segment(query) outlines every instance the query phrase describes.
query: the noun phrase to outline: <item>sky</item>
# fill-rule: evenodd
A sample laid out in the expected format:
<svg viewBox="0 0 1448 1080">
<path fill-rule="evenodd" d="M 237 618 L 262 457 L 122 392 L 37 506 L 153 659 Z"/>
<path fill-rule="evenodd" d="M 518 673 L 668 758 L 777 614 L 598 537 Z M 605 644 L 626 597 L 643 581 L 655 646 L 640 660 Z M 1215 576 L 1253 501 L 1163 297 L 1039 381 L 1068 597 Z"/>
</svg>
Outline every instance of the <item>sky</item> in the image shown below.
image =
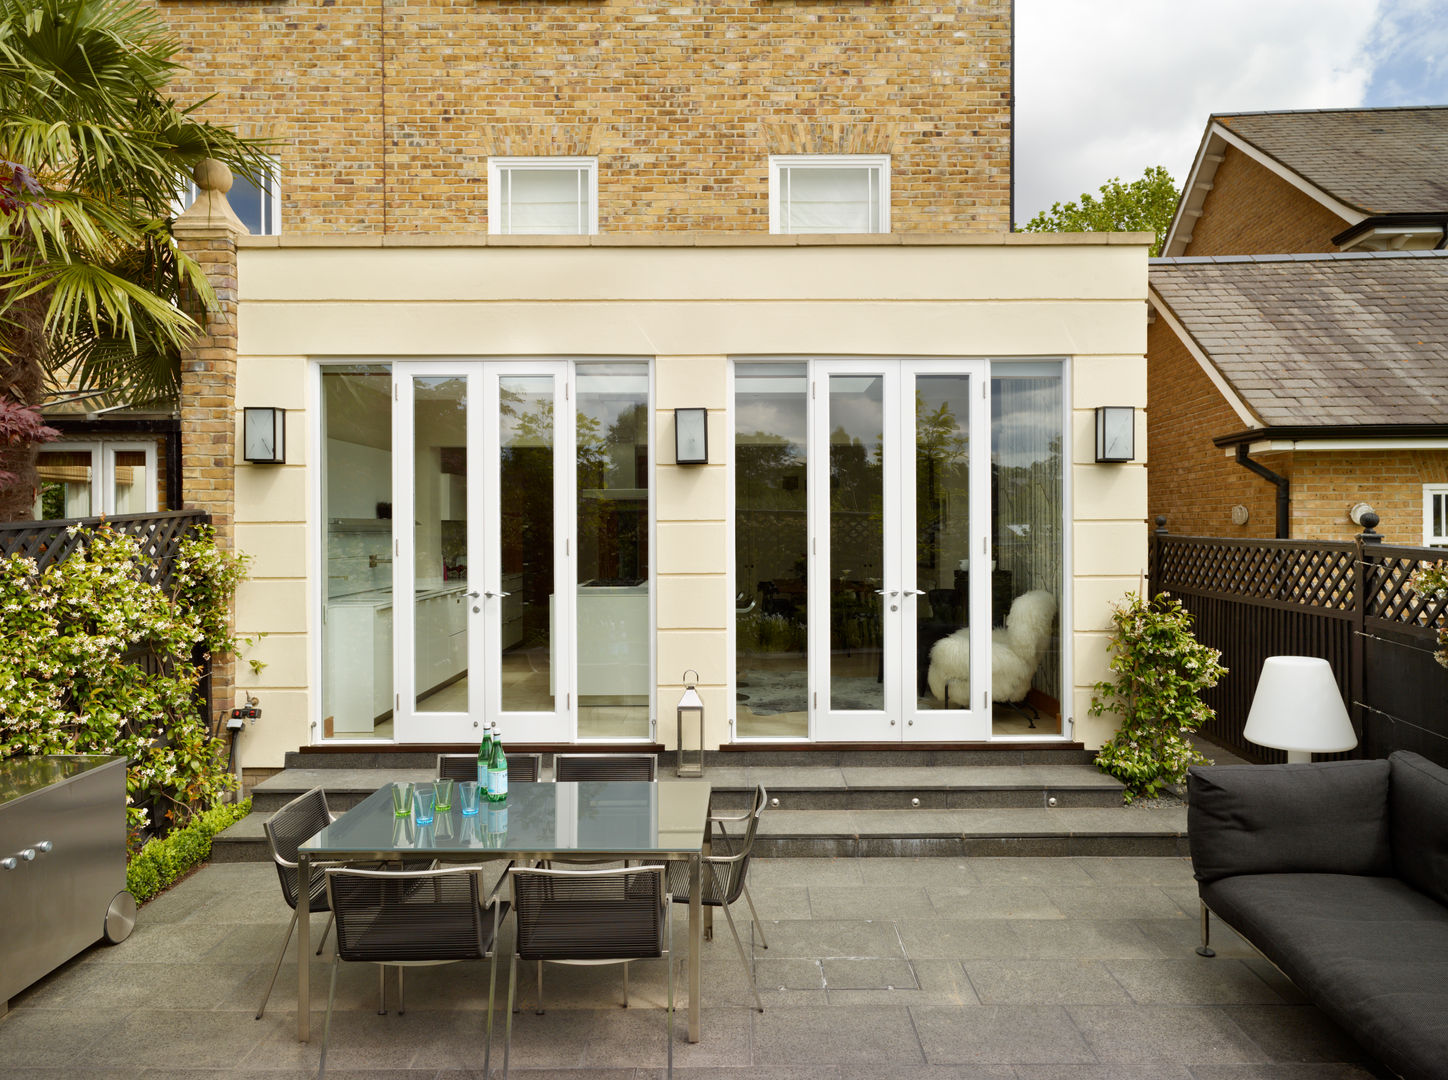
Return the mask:
<svg viewBox="0 0 1448 1080">
<path fill-rule="evenodd" d="M 1112 178 L 1137 179 L 1148 166 L 1164 165 L 1179 185 L 1184 180 L 1210 115 L 1214 112 L 1448 104 L 1448 0 L 1219 0 L 1206 7 L 1175 0 L 1016 0 L 1016 93 L 1015 220 L 1021 224 L 1056 202 L 1073 201 Z"/>
</svg>

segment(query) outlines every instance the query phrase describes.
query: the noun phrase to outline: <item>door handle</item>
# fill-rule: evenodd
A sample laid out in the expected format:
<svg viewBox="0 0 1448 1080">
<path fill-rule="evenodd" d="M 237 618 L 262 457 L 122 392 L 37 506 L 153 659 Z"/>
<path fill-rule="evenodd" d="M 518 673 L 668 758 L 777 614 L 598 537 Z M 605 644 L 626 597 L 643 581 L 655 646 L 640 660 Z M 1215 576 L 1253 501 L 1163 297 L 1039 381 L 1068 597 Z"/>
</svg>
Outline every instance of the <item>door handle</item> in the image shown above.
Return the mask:
<svg viewBox="0 0 1448 1080">
<path fill-rule="evenodd" d="M 906 590 L 901 594 L 904 596 L 920 596 L 925 595 L 925 590 L 917 589 Z"/>
<path fill-rule="evenodd" d="M 899 595 L 898 590 L 892 590 L 878 589 L 874 591 L 876 595 L 884 596 L 888 595 L 893 597 Z"/>
<path fill-rule="evenodd" d="M 495 593 L 491 591 L 486 591 L 482 594 L 489 599 L 496 598 L 500 599 L 505 597 L 512 596 L 511 592 L 502 591 Z"/>
</svg>

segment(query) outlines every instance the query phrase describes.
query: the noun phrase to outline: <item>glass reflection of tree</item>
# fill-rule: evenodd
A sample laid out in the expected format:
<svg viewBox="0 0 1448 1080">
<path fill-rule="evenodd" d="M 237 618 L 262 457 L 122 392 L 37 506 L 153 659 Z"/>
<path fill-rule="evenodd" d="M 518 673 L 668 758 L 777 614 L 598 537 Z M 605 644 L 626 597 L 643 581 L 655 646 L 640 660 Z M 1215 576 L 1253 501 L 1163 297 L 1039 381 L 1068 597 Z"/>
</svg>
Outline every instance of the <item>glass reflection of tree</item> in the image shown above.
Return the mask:
<svg viewBox="0 0 1448 1080">
<path fill-rule="evenodd" d="M 741 433 L 736 437 L 736 466 L 737 560 L 742 573 L 738 584 L 747 609 L 737 620 L 737 635 L 742 652 L 798 653 L 804 649 L 806 597 L 804 554 L 807 548 L 806 486 L 804 449 L 800 444 L 772 433 L 757 430 L 749 435 Z"/>
<path fill-rule="evenodd" d="M 553 544 L 554 496 L 553 489 L 554 403 L 551 396 L 532 393 L 519 381 L 504 380 L 500 389 L 501 426 L 499 471 L 501 516 L 500 537 L 502 573 L 523 575 L 523 608 L 525 644 L 540 644 L 547 639 L 548 596 L 553 592 Z"/>
<path fill-rule="evenodd" d="M 922 393 L 916 390 L 916 507 L 918 535 L 917 567 L 934 570 L 938 564 L 943 534 L 947 526 L 947 507 L 952 496 L 964 496 L 967 490 L 969 438 L 962 429 L 949 401 L 943 401 L 933 410 L 928 406 Z"/>
<path fill-rule="evenodd" d="M 638 497 L 637 490 L 646 487 L 646 455 L 648 411 L 645 402 L 636 402 L 623 409 L 615 420 L 605 428 L 603 419 L 579 409 L 576 416 L 576 473 L 578 494 L 579 582 L 595 579 L 639 580 L 647 577 L 646 529 L 647 501 Z"/>
</svg>

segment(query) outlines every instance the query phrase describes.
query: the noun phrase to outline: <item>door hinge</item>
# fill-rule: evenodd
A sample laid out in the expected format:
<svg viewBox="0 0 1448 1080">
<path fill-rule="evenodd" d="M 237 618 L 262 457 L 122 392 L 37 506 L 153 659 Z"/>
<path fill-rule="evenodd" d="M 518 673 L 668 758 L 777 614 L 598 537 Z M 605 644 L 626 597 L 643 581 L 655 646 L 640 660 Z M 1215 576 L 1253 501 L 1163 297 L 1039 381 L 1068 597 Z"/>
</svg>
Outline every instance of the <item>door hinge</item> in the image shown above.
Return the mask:
<svg viewBox="0 0 1448 1080">
<path fill-rule="evenodd" d="M 400 401 L 400 386 L 395 384 L 394 387 L 394 401 Z"/>
<path fill-rule="evenodd" d="M 565 693 L 565 711 L 571 711 L 571 692 Z"/>
<path fill-rule="evenodd" d="M 818 708 L 818 693 L 816 690 L 813 694 L 813 707 L 816 711 Z"/>
<path fill-rule="evenodd" d="M 983 692 L 983 708 L 990 709 L 990 695 L 989 691 Z"/>
<path fill-rule="evenodd" d="M 394 709 L 395 713 L 400 711 L 400 694 L 395 694 L 395 702 Z"/>
<path fill-rule="evenodd" d="M 396 557 L 400 556 L 400 540 L 394 540 L 394 556 Z"/>
<path fill-rule="evenodd" d="M 817 381 L 811 381 L 811 400 L 815 399 L 816 395 Z"/>
<path fill-rule="evenodd" d="M 985 380 L 981 380 L 982 396 L 983 400 L 986 400 L 988 396 L 987 392 L 988 390 L 988 385 Z"/>
</svg>

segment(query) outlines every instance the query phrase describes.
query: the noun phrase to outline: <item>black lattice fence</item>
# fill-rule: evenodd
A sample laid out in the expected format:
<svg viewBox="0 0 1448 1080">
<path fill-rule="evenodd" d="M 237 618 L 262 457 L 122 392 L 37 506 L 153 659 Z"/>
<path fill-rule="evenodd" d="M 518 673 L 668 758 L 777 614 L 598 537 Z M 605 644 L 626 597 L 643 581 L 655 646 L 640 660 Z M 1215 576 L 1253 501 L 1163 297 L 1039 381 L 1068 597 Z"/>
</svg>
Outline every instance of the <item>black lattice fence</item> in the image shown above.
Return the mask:
<svg viewBox="0 0 1448 1080">
<path fill-rule="evenodd" d="M 1286 753 L 1247 742 L 1242 734 L 1264 659 L 1277 654 L 1327 658 L 1334 670 L 1359 736 L 1359 747 L 1347 756 L 1381 757 L 1406 747 L 1448 766 L 1448 673 L 1433 660 L 1435 627 L 1448 605 L 1419 595 L 1407 583 L 1411 572 L 1448 554 L 1436 549 L 1381 544 L 1372 532 L 1346 542 L 1180 537 L 1157 531 L 1151 545 L 1150 590 L 1171 592 L 1194 614 L 1197 639 L 1222 651 L 1228 674 L 1204 698 L 1217 714 L 1203 733 L 1249 758 L 1266 761 L 1284 761 Z"/>
</svg>

